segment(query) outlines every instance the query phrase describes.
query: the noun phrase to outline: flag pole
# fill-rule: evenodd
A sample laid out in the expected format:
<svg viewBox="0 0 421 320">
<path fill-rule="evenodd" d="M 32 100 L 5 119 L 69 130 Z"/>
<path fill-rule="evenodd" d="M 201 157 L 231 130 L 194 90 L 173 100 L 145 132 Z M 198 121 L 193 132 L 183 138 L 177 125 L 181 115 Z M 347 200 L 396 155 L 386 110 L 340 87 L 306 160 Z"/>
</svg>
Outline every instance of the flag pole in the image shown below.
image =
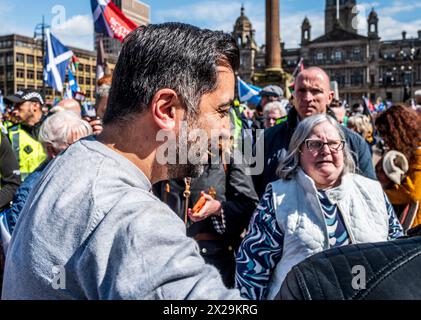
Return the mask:
<svg viewBox="0 0 421 320">
<path fill-rule="evenodd" d="M 339 22 L 340 18 L 340 10 L 339 6 L 340 8 L 339 0 L 336 0 L 336 17 Z"/>
</svg>

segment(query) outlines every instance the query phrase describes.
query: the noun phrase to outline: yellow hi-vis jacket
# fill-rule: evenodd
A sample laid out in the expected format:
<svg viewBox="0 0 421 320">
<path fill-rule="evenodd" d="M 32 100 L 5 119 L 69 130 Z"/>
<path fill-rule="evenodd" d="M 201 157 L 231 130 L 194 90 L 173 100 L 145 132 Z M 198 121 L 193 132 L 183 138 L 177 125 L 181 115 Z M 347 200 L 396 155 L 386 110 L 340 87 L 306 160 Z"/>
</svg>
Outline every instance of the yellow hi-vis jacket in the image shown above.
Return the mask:
<svg viewBox="0 0 421 320">
<path fill-rule="evenodd" d="M 10 128 L 8 132 L 9 138 L 11 142 L 12 148 L 18 161 L 20 170 L 21 178 L 22 182 L 47 158 L 44 148 L 40 142 L 31 137 L 31 135 L 21 128 L 20 123 Z"/>
</svg>

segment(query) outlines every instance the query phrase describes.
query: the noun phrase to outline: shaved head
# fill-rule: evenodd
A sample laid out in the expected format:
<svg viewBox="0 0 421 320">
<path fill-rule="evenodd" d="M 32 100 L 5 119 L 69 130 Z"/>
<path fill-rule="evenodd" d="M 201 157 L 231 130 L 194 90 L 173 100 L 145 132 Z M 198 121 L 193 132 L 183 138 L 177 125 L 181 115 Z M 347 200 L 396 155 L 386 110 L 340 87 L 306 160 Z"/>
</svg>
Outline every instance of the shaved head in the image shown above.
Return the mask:
<svg viewBox="0 0 421 320">
<path fill-rule="evenodd" d="M 326 71 L 318 67 L 310 67 L 302 71 L 298 74 L 297 79 L 298 79 L 301 77 L 306 77 L 311 76 L 319 78 L 330 90 L 330 79 Z"/>
<path fill-rule="evenodd" d="M 311 67 L 304 70 L 297 76 L 295 83 L 294 102 L 294 106 L 298 114 L 301 119 L 317 114 L 326 113 L 328 107 L 332 101 L 334 94 L 330 87 L 330 80 L 328 74 L 322 69 L 318 67 Z"/>
<path fill-rule="evenodd" d="M 71 111 L 75 113 L 80 116 L 81 116 L 81 107 L 78 101 L 74 99 L 64 99 L 57 104 L 57 106 L 63 108 L 64 110 Z"/>
</svg>

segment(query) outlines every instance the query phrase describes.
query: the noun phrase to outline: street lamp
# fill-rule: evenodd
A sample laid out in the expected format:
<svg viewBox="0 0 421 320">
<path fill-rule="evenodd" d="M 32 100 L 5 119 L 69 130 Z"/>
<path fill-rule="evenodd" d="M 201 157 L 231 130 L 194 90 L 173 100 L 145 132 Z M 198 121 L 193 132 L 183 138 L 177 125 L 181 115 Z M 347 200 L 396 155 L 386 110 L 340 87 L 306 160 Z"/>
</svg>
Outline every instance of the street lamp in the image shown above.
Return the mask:
<svg viewBox="0 0 421 320">
<path fill-rule="evenodd" d="M 399 55 L 402 65 L 401 63 L 400 69 L 402 81 L 403 91 L 403 102 L 404 102 L 410 99 L 412 95 L 413 83 L 414 78 L 413 76 L 414 66 L 413 66 L 416 53 L 415 47 L 411 46 L 410 51 L 406 52 L 402 49 L 400 50 Z"/>
<path fill-rule="evenodd" d="M 43 14 L 42 19 L 42 23 L 38 23 L 35 27 L 34 32 L 34 41 L 36 42 L 41 37 L 41 43 L 42 56 L 43 68 L 44 70 L 45 58 L 45 40 L 46 42 L 45 34 L 45 30 L 50 27 L 49 25 L 45 24 L 45 17 Z M 44 75 L 42 79 L 43 83 L 42 90 L 42 94 L 45 98 L 45 84 Z"/>
</svg>

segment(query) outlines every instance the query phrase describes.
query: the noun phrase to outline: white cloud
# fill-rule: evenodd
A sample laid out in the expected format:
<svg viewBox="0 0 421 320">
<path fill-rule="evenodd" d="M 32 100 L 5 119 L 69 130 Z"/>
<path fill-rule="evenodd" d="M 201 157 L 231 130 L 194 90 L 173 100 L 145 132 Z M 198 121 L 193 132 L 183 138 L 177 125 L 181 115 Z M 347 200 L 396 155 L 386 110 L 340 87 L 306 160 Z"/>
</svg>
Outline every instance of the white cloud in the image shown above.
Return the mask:
<svg viewBox="0 0 421 320">
<path fill-rule="evenodd" d="M 379 13 L 384 16 L 395 15 L 399 13 L 406 12 L 412 12 L 418 10 L 416 9 L 421 9 L 421 3 L 412 3 L 397 1 L 396 1 L 390 6 L 388 6 L 379 10 Z"/>
<path fill-rule="evenodd" d="M 281 16 L 281 36 L 282 42 L 285 42 L 285 48 L 299 48 L 301 41 L 301 25 L 306 15 L 312 27 L 311 30 L 311 36 L 312 40 L 324 34 L 324 16 L 318 13 L 314 13 L 306 14 L 301 13 L 299 14 L 286 14 L 286 17 Z"/>
<path fill-rule="evenodd" d="M 391 17 L 383 16 L 379 16 L 379 27 L 380 37 L 384 40 L 391 40 L 398 39 L 402 38 L 402 31 L 407 31 L 407 38 L 414 37 L 418 37 L 418 30 L 421 30 L 421 19 L 415 20 L 417 21 L 403 22 L 399 21 Z"/>
<path fill-rule="evenodd" d="M 94 32 L 92 16 L 90 15 L 76 15 L 67 20 L 56 27 L 52 29 L 52 33 L 58 37 L 62 43 L 66 45 L 84 49 L 89 50 L 93 50 L 93 32 Z"/>
</svg>

